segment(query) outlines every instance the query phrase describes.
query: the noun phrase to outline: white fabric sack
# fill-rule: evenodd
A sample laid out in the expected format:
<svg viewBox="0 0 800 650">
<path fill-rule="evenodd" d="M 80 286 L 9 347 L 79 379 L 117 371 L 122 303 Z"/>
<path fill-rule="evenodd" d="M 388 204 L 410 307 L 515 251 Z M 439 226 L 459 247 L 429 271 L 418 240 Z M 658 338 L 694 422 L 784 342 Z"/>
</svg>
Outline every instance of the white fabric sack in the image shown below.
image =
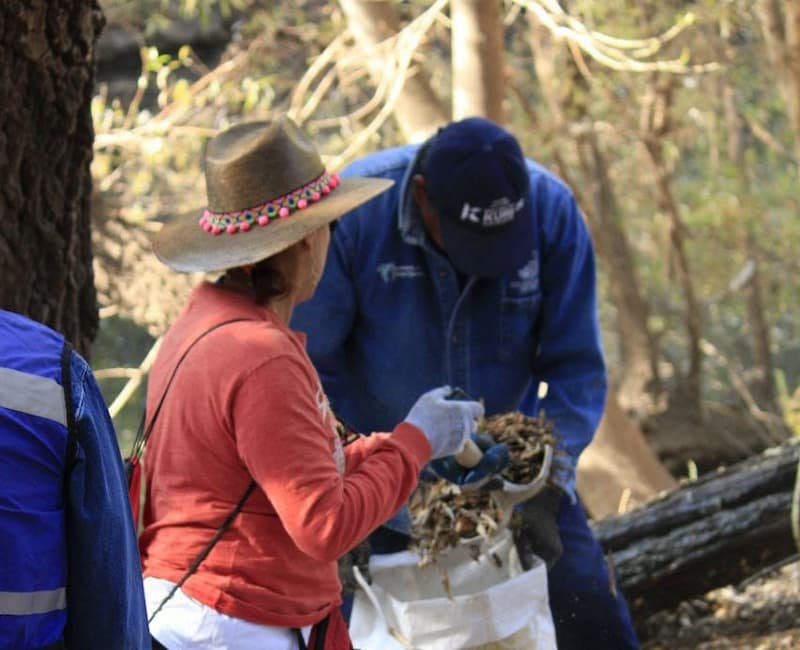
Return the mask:
<svg viewBox="0 0 800 650">
<path fill-rule="evenodd" d="M 435 563 L 420 568 L 418 556 L 411 552 L 372 556 L 369 563 L 372 584 L 368 585 L 356 567 L 356 578 L 361 587 L 356 591 L 349 632 L 355 649 L 362 650 L 458 650 L 464 649 L 499 650 L 556 650 L 555 634 L 548 598 L 546 566 L 541 562 L 528 571 L 522 570 L 510 533 L 481 544 L 478 560 L 467 545 L 441 552 Z M 448 580 L 452 599 L 448 595 L 443 580 Z"/>
</svg>

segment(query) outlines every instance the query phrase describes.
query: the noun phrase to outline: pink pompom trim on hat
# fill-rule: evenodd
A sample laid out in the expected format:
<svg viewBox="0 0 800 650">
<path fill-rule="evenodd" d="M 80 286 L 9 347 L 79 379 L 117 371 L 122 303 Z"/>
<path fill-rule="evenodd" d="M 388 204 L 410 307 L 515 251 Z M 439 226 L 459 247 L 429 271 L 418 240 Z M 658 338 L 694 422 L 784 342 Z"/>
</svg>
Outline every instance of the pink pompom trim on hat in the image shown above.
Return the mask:
<svg viewBox="0 0 800 650">
<path fill-rule="evenodd" d="M 339 175 L 325 171 L 320 176 L 298 189 L 286 195 L 266 202 L 252 208 L 225 213 L 219 213 L 205 210 L 198 223 L 204 231 L 216 235 L 225 232 L 232 235 L 251 230 L 254 225 L 266 226 L 275 219 L 285 219 L 289 217 L 295 212 L 303 209 L 325 197 L 340 184 Z"/>
</svg>

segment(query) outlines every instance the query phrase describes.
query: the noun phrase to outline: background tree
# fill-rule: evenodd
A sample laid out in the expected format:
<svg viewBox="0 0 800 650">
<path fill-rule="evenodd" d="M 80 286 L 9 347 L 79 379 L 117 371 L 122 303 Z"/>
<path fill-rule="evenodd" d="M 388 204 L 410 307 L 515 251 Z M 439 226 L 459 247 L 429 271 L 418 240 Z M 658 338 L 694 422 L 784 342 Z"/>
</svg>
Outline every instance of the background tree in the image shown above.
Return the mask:
<svg viewBox="0 0 800 650">
<path fill-rule="evenodd" d="M 793 0 L 758 0 L 756 4 L 758 16 L 764 36 L 767 51 L 774 75 L 784 101 L 795 143 L 796 158 L 800 160 L 800 5 Z"/>
<path fill-rule="evenodd" d="M 452 82 L 452 118 L 456 120 L 472 116 L 483 116 L 505 126 L 506 120 L 504 105 L 506 94 L 503 33 L 502 0 L 452 0 L 450 10 L 452 25 L 451 38 Z"/>
<path fill-rule="evenodd" d="M 289 112 L 319 141 L 328 166 L 336 169 L 363 152 L 425 137 L 453 114 L 502 110 L 502 118 L 534 158 L 557 171 L 574 189 L 595 238 L 599 259 L 602 321 L 615 398 L 614 420 L 633 418 L 624 431 L 643 430 L 652 449 L 676 475 L 740 458 L 779 440 L 800 404 L 800 348 L 797 344 L 796 263 L 792 245 L 798 239 L 795 153 L 782 144 L 791 137 L 791 125 L 753 2 L 638 2 L 620 7 L 609 3 L 509 0 L 503 3 L 317 1 L 271 3 L 269 12 L 252 0 L 182 2 L 172 6 L 157 0 L 117 4 L 107 0 L 114 29 L 140 34 L 127 60 L 142 63 L 127 98 L 102 83 L 94 102 L 97 137 L 94 170 L 104 210 L 98 233 L 118 231 L 116 239 L 95 235 L 104 261 L 179 210 L 200 209 L 201 149 L 206 137 L 231 122 Z M 142 273 L 146 252 L 108 273 L 98 272 L 103 303 L 146 324 L 153 337 L 163 330 L 183 289 L 165 270 Z M 491 73 L 462 76 L 459 65 L 473 57 L 492 64 Z M 182 42 L 175 34 L 177 24 L 187 34 L 185 6 L 206 16 Z M 740 155 L 730 157 L 727 142 L 740 138 Z M 474 20 L 478 9 L 492 11 L 491 20 Z M 470 97 L 470 108 L 458 108 L 457 97 Z M 137 295 L 144 274 L 154 278 Z M 490 90 L 486 79 L 506 83 Z"/>
<path fill-rule="evenodd" d="M 414 60 L 395 104 L 393 112 L 405 141 L 419 143 L 448 121 L 448 116 L 430 83 L 430 76 L 419 54 L 415 53 Z M 379 84 L 383 78 L 386 59 L 377 45 L 401 31 L 402 19 L 397 10 L 396 4 L 388 0 L 340 0 L 340 4 L 346 17 L 349 28 L 368 62 L 371 75 Z"/>
<path fill-rule="evenodd" d="M 4 99 L 0 108 L 0 176 L 4 185 L 0 197 L 0 219 L 4 225 L 0 238 L 0 305 L 7 309 L 21 312 L 64 333 L 80 352 L 88 354 L 96 332 L 98 319 L 90 242 L 90 210 L 93 125 L 89 106 L 94 92 L 94 49 L 104 21 L 96 0 L 72 0 L 57 3 L 35 0 L 23 3 L 3 3 L 0 11 L 0 88 Z"/>
</svg>

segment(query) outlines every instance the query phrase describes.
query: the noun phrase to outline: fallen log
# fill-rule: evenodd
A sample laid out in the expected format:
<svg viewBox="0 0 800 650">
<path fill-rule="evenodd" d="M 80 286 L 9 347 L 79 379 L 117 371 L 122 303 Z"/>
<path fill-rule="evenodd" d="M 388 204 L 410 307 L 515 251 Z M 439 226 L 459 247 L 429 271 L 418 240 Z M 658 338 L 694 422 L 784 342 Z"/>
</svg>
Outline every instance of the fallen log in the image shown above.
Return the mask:
<svg viewBox="0 0 800 650">
<path fill-rule="evenodd" d="M 592 523 L 593 530 L 606 552 L 620 588 L 627 598 L 636 617 L 645 616 L 721 587 L 738 584 L 758 571 L 777 563 L 798 552 L 792 533 L 790 511 L 800 457 L 800 441 L 793 441 L 766 451 L 762 454 L 682 485 L 639 509 Z"/>
</svg>

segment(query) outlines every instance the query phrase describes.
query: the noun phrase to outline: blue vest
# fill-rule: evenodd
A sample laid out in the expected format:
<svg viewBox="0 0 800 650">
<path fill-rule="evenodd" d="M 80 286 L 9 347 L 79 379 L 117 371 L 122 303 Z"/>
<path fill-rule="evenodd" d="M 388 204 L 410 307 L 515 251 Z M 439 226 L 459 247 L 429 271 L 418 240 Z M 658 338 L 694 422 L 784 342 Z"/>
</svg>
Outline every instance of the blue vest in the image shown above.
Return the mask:
<svg viewBox="0 0 800 650">
<path fill-rule="evenodd" d="M 66 608 L 67 562 L 65 508 L 65 481 L 73 444 L 68 433 L 73 415 L 65 400 L 69 387 L 65 391 L 63 375 L 69 383 L 69 349 L 62 336 L 43 326 L 18 315 L 0 310 L 0 648 L 32 649 L 59 647 L 63 639 L 67 613 Z"/>
</svg>

